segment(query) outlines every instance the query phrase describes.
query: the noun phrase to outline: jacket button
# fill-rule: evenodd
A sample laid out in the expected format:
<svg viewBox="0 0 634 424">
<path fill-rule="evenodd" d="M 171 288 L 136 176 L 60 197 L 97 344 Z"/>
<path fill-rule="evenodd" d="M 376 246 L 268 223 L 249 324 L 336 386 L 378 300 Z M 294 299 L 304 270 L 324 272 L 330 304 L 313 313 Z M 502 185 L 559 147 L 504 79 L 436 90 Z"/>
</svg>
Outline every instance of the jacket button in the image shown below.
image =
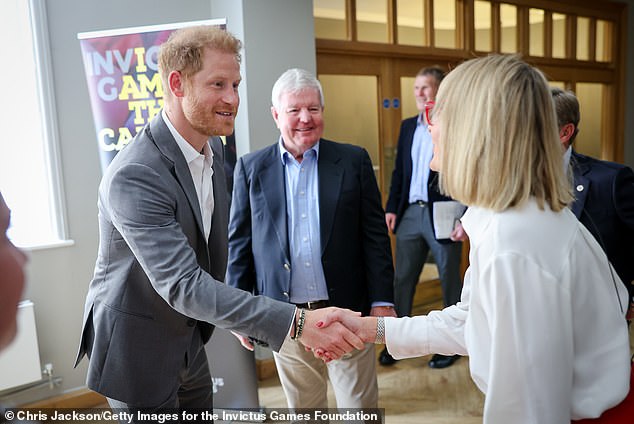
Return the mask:
<svg viewBox="0 0 634 424">
<path fill-rule="evenodd" d="M 284 292 L 282 293 L 284 297 L 289 298 L 289 296 L 288 292 Z"/>
<path fill-rule="evenodd" d="M 194 327 L 196 324 L 196 320 L 192 319 L 188 319 L 187 322 L 187 326 L 192 327 Z"/>
<path fill-rule="evenodd" d="M 291 269 L 290 264 L 286 263 L 285 262 L 283 266 L 285 270 L 290 271 Z"/>
</svg>

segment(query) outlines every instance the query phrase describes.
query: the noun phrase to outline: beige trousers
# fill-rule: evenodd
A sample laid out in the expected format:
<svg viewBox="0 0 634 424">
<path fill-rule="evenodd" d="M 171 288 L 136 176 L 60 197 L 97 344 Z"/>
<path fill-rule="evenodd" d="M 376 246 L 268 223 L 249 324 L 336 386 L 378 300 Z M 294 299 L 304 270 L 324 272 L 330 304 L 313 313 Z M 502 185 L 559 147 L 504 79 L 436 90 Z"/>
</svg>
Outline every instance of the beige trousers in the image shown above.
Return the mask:
<svg viewBox="0 0 634 424">
<path fill-rule="evenodd" d="M 321 360 L 314 357 L 311 352 L 307 352 L 301 343 L 287 339 L 278 353 L 274 352 L 274 356 L 278 373 L 287 401 L 289 408 L 328 408 L 327 396 L 328 378 L 332 384 L 338 408 L 378 408 L 378 388 L 376 372 L 376 363 L 375 348 L 373 344 L 367 344 L 363 351 L 354 351 L 340 359 L 326 364 Z"/>
</svg>

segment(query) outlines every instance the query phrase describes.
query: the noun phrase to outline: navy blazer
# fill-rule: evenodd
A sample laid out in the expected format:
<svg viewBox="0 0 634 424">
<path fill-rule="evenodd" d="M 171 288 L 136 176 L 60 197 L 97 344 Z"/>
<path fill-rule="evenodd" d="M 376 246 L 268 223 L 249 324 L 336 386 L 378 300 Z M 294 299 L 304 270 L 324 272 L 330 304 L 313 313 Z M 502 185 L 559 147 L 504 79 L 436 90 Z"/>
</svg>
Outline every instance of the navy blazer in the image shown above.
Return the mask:
<svg viewBox="0 0 634 424">
<path fill-rule="evenodd" d="M 402 121 L 398 139 L 396 160 L 392 176 L 389 195 L 386 206 L 386 212 L 396 214 L 395 231 L 396 232 L 405 211 L 409 205 L 409 194 L 412 175 L 412 160 L 411 153 L 414 135 L 417 125 L 418 116 L 415 116 Z M 454 199 L 441 194 L 438 187 L 438 173 L 430 169 L 428 181 L 429 207 L 430 218 L 433 226 L 433 204 L 437 201 L 449 201 Z M 449 238 L 441 241 L 450 242 Z"/>
<path fill-rule="evenodd" d="M 318 160 L 319 208 L 322 264 L 331 305 L 368 313 L 372 302 L 377 301 L 393 302 L 393 269 L 390 245 L 378 188 L 368 153 L 360 147 L 321 139 Z M 291 267 L 288 237 L 285 188 L 285 175 L 278 142 L 256 152 L 245 155 L 238 160 L 235 172 L 229 229 L 229 255 L 226 281 L 229 285 L 286 302 L 290 300 L 290 281 Z"/>
<path fill-rule="evenodd" d="M 634 288 L 631 283 L 634 279 L 634 174 L 631 168 L 624 165 L 600 160 L 579 154 L 573 151 L 571 158 L 571 163 L 573 170 L 576 199 L 571 207 L 572 211 L 601 244 L 618 275 L 627 287 L 631 298 L 634 293 Z"/>
</svg>

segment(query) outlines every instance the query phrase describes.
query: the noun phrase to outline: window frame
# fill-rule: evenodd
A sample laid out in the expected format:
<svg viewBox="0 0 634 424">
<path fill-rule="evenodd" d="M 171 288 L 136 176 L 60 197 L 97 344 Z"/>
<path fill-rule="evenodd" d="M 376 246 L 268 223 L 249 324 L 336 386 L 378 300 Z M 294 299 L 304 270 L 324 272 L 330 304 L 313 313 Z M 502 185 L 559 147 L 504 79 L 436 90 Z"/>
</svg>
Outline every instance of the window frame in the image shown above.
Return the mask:
<svg viewBox="0 0 634 424">
<path fill-rule="evenodd" d="M 48 28 L 46 4 L 45 0 L 28 0 L 28 11 L 30 27 L 32 38 L 32 49 L 35 71 L 36 93 L 41 122 L 43 160 L 45 168 L 46 188 L 48 194 L 49 210 L 49 222 L 52 238 L 32 244 L 22 244 L 19 239 L 13 241 L 22 248 L 31 251 L 73 245 L 73 241 L 69 239 L 64 189 L 62 184 L 63 176 L 61 161 L 59 136 L 51 53 Z"/>
</svg>

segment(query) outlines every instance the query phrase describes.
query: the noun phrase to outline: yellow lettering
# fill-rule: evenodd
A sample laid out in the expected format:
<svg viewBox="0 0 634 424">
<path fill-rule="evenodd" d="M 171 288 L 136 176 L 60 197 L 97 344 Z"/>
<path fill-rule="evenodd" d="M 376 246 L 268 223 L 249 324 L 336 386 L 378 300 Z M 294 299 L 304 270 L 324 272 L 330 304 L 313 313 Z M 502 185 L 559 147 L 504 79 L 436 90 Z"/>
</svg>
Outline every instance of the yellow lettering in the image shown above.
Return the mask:
<svg viewBox="0 0 634 424">
<path fill-rule="evenodd" d="M 140 99 L 148 99 L 153 93 L 155 97 L 163 97 L 163 89 L 160 77 L 156 72 L 150 81 L 146 74 L 138 74 L 136 81 L 132 75 L 122 75 L 122 85 L 121 90 L 118 96 L 119 100 Z"/>
<path fill-rule="evenodd" d="M 163 99 L 150 99 L 148 100 L 129 101 L 128 104 L 129 110 L 134 112 L 134 124 L 139 125 L 145 124 L 149 120 L 153 118 L 160 110 L 163 105 Z M 147 111 L 147 120 L 144 115 L 143 111 Z"/>
<path fill-rule="evenodd" d="M 145 97 L 149 97 L 148 92 L 153 93 L 156 98 L 163 98 L 163 90 L 161 78 L 159 73 L 154 73 L 151 80 L 149 80 L 146 74 L 141 74 L 137 76 L 141 92 L 145 94 Z"/>
<path fill-rule="evenodd" d="M 159 98 L 158 100 L 157 98 L 157 103 L 158 107 L 148 108 L 148 112 L 149 114 L 148 119 L 150 120 L 156 116 L 164 106 L 164 100 L 163 98 Z"/>
<path fill-rule="evenodd" d="M 143 73 L 147 71 L 147 68 L 145 64 L 144 53 L 145 55 L 145 48 L 143 47 L 138 47 L 134 49 L 134 52 L 137 57 L 137 61 L 136 72 L 139 73 Z"/>
<path fill-rule="evenodd" d="M 139 99 L 145 97 L 139 91 L 133 76 L 129 75 L 122 75 L 122 85 L 121 90 L 119 94 L 119 100 L 123 100 L 130 99 L 130 95 L 134 99 Z"/>
</svg>

